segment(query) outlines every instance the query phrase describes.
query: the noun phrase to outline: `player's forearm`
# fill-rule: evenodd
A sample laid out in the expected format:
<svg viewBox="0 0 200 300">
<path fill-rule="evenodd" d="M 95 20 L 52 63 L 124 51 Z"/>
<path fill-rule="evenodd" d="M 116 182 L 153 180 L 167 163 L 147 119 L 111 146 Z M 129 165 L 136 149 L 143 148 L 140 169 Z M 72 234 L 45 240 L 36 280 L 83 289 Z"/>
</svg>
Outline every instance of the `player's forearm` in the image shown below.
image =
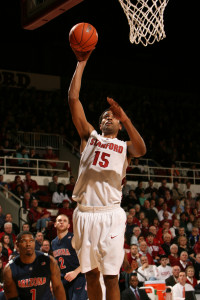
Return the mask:
<svg viewBox="0 0 200 300">
<path fill-rule="evenodd" d="M 54 288 L 53 287 L 53 292 L 56 299 L 57 300 L 66 300 L 66 296 L 64 288 L 62 284 L 58 286 Z"/>
<path fill-rule="evenodd" d="M 128 147 L 131 149 L 130 150 L 129 152 L 131 152 L 130 154 L 134 156 L 135 157 L 139 157 L 145 155 L 146 151 L 146 147 L 143 139 L 132 123 L 130 119 L 127 117 L 123 122 L 123 124 L 128 134 L 132 144 L 132 147 Z"/>
<path fill-rule="evenodd" d="M 76 69 L 72 78 L 72 81 L 71 81 L 68 93 L 69 105 L 71 101 L 74 101 L 79 100 L 79 95 L 81 86 L 81 82 L 83 73 L 86 63 L 86 61 L 82 61 L 77 63 Z"/>
</svg>

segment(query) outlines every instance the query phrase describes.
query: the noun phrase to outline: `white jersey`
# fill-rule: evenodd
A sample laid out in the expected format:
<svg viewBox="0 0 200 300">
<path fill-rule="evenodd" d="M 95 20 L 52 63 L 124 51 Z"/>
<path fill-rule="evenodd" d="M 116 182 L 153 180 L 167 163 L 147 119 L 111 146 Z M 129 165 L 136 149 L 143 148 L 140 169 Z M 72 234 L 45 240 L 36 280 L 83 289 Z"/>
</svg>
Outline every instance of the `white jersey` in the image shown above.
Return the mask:
<svg viewBox="0 0 200 300">
<path fill-rule="evenodd" d="M 85 148 L 81 155 L 78 178 L 74 189 L 72 198 L 80 204 L 86 206 L 108 206 L 118 204 L 121 202 L 122 190 L 122 180 L 126 174 L 126 169 L 128 165 L 127 158 L 127 143 L 116 138 L 113 139 L 101 136 L 93 129 Z"/>
<path fill-rule="evenodd" d="M 172 274 L 172 267 L 167 265 L 168 266 L 164 267 L 161 265 L 157 267 L 158 273 L 158 279 L 163 280 L 164 280 L 171 276 Z"/>
</svg>

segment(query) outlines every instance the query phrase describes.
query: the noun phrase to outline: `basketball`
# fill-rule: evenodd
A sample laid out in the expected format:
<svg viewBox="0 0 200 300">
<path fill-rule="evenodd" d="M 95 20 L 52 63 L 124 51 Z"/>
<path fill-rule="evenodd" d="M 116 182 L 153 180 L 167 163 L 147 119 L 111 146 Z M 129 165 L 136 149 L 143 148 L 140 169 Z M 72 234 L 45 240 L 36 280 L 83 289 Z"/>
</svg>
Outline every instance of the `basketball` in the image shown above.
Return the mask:
<svg viewBox="0 0 200 300">
<path fill-rule="evenodd" d="M 90 51 L 94 49 L 96 44 L 97 44 L 98 39 L 98 35 L 96 30 L 91 24 L 85 23 L 79 23 L 72 27 L 69 34 L 69 40 L 71 48 L 77 51 L 83 52 Z"/>
</svg>

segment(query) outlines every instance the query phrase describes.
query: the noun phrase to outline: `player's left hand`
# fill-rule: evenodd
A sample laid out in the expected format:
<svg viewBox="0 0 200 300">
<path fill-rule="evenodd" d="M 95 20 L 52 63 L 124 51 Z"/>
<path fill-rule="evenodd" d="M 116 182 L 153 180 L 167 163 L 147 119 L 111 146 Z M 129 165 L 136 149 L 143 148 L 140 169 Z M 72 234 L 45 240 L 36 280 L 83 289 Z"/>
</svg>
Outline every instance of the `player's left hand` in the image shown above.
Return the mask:
<svg viewBox="0 0 200 300">
<path fill-rule="evenodd" d="M 122 122 L 122 123 L 128 119 L 128 118 L 126 114 L 119 104 L 111 98 L 107 97 L 107 100 L 110 105 L 110 109 L 116 118 Z"/>
<path fill-rule="evenodd" d="M 75 271 L 71 271 L 71 272 L 66 273 L 64 277 L 65 279 L 66 280 L 70 282 L 75 279 L 77 275 Z"/>
</svg>

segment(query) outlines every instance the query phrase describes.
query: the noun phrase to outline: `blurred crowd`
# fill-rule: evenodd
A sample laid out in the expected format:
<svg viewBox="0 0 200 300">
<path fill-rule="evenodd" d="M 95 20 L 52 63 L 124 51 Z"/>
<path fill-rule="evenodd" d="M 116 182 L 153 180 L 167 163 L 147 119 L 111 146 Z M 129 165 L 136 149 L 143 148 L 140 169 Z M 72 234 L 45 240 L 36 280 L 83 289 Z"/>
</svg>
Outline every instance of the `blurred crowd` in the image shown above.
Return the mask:
<svg viewBox="0 0 200 300">
<path fill-rule="evenodd" d="M 199 162 L 200 158 L 200 146 L 197 138 L 199 134 L 198 109 L 200 104 L 194 96 L 185 94 L 156 91 L 141 89 L 130 86 L 123 86 L 100 82 L 100 83 L 87 81 L 81 91 L 81 96 L 88 120 L 98 130 L 98 121 L 95 119 L 99 111 L 103 110 L 107 107 L 106 96 L 112 97 L 120 103 L 139 131 L 142 135 L 147 145 L 147 152 L 146 157 L 154 159 L 163 166 L 168 167 L 175 161 Z M 57 91 L 52 92 L 38 91 L 34 89 L 19 89 L 0 87 L 0 117 L 1 121 L 0 132 L 0 144 L 3 148 L 8 141 L 11 148 L 15 146 L 17 131 L 28 131 L 62 135 L 76 147 L 79 147 L 79 138 L 72 122 L 67 101 L 67 92 Z M 126 132 L 122 129 L 121 137 L 126 140 Z"/>
</svg>

